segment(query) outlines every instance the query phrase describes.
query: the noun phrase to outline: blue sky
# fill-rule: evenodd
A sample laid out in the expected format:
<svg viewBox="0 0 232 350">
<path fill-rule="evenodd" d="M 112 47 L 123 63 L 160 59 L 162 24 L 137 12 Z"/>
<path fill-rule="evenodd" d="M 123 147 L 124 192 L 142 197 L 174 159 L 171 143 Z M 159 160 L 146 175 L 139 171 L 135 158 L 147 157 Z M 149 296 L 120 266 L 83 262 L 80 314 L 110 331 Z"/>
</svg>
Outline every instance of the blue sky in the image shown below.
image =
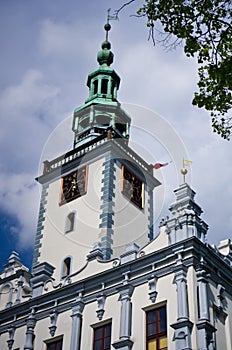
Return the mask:
<svg viewBox="0 0 232 350">
<path fill-rule="evenodd" d="M 1 238 L 0 265 L 5 264 L 12 249 L 20 253 L 23 262 L 27 265 L 31 262 L 41 187 L 34 180 L 41 170 L 41 161 L 48 157 L 52 158 L 70 149 L 74 138 L 69 129 L 73 109 L 83 103 L 88 94 L 86 79 L 89 72 L 97 67 L 96 55 L 104 38 L 104 30 L 107 8 L 119 8 L 123 1 L 101 0 L 97 1 L 27 0 L 9 0 L 0 2 L 0 43 L 1 47 L 0 84 L 0 116 L 1 120 L 0 141 L 1 150 L 0 169 L 0 228 Z M 131 146 L 137 149 L 149 162 L 176 159 L 172 164 L 156 173 L 163 181 L 162 191 L 163 201 L 156 219 L 158 223 L 162 215 L 168 214 L 168 207 L 174 200 L 173 190 L 179 185 L 179 171 L 184 152 L 194 162 L 188 180 L 197 193 L 196 199 L 204 211 L 203 219 L 209 224 L 208 241 L 217 245 L 221 239 L 231 238 L 232 226 L 231 204 L 232 200 L 232 169 L 231 160 L 232 148 L 231 143 L 223 140 L 212 132 L 209 117 L 207 113 L 192 106 L 191 101 L 197 80 L 195 59 L 186 59 L 181 48 L 173 52 L 166 52 L 159 46 L 154 47 L 147 39 L 148 35 L 144 20 L 130 16 L 141 2 L 137 1 L 121 13 L 119 21 L 113 21 L 110 37 L 115 58 L 113 66 L 122 79 L 118 99 L 125 104 L 129 112 L 135 112 L 134 123 L 132 130 Z M 174 156 L 164 136 L 168 128 L 173 133 L 176 151 Z M 158 126 L 151 121 L 152 117 L 147 110 L 159 116 L 164 133 L 161 138 Z M 50 144 L 62 132 L 62 142 Z M 177 142 L 183 144 L 183 149 L 178 151 Z M 147 143 L 143 143 L 143 135 L 147 132 Z"/>
</svg>

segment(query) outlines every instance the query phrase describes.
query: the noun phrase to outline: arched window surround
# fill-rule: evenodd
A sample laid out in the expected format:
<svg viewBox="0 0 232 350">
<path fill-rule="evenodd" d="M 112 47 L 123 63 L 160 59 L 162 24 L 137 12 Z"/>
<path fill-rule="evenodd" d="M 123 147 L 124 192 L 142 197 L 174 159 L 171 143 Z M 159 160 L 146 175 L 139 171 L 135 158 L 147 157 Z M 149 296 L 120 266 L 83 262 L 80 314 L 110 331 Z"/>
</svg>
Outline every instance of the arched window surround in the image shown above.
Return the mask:
<svg viewBox="0 0 232 350">
<path fill-rule="evenodd" d="M 6 295 L 8 295 L 8 300 L 4 306 L 6 308 L 11 307 L 12 305 L 13 292 L 14 288 L 12 282 L 7 282 L 3 284 L 0 289 L 0 300 L 3 293 L 3 296 L 6 292 Z M 4 290 L 7 286 L 9 289 L 9 291 L 5 292 L 4 293 Z"/>
<path fill-rule="evenodd" d="M 67 277 L 71 274 L 72 264 L 72 256 L 66 256 L 63 260 L 61 266 L 61 279 L 65 279 Z"/>
<path fill-rule="evenodd" d="M 66 216 L 65 223 L 64 233 L 67 234 L 74 231 L 76 227 L 76 211 L 73 211 L 71 212 Z"/>
</svg>

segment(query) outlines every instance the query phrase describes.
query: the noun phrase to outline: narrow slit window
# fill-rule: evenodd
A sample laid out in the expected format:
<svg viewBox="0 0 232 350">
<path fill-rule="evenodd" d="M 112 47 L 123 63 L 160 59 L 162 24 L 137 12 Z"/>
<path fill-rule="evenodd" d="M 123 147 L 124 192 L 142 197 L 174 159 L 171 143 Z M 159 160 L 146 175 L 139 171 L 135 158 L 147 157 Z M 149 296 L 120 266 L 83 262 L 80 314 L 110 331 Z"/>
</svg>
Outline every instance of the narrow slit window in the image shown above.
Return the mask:
<svg viewBox="0 0 232 350">
<path fill-rule="evenodd" d="M 106 79 L 102 79 L 101 89 L 101 93 L 103 94 L 107 94 L 108 84 L 108 80 Z"/>
<path fill-rule="evenodd" d="M 97 94 L 98 90 L 98 82 L 96 79 L 93 83 L 94 87 L 94 94 Z"/>
<path fill-rule="evenodd" d="M 62 269 L 62 279 L 70 275 L 71 265 L 71 259 L 72 258 L 68 257 L 64 259 Z"/>
<path fill-rule="evenodd" d="M 73 212 L 71 213 L 69 213 L 66 219 L 65 228 L 65 232 L 66 234 L 73 231 L 74 229 L 75 217 L 75 213 Z"/>
</svg>

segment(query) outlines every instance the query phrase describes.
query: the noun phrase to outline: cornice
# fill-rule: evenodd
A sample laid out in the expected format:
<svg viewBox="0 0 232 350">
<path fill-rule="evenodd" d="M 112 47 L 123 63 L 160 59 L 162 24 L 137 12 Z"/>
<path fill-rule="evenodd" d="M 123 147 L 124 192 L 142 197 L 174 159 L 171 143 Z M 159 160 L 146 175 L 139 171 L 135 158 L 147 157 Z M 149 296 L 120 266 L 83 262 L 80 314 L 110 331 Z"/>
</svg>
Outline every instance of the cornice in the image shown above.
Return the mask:
<svg viewBox="0 0 232 350">
<path fill-rule="evenodd" d="M 148 181 L 149 181 L 151 187 L 154 187 L 160 185 L 159 181 L 153 177 L 153 167 L 147 163 L 136 153 L 120 139 L 110 139 L 108 140 L 101 137 L 103 143 L 96 146 L 93 140 L 92 145 L 92 149 L 89 149 L 91 145 L 85 146 L 88 148 L 88 152 L 85 153 L 83 149 L 83 155 L 76 157 L 75 156 L 71 159 L 58 166 L 49 172 L 45 173 L 37 178 L 35 179 L 42 184 L 49 183 L 54 181 L 75 168 L 77 168 L 81 164 L 89 162 L 94 159 L 103 157 L 103 153 L 112 152 L 115 159 L 121 160 L 125 161 L 130 162 L 130 168 L 136 172 L 138 167 L 139 167 Z M 64 161 L 69 153 L 75 153 L 74 150 L 63 155 L 58 158 L 57 163 Z M 78 149 L 76 149 L 76 153 L 78 154 Z M 52 163 L 56 161 L 55 159 Z"/>
<path fill-rule="evenodd" d="M 204 266 L 209 274 L 209 279 L 214 280 L 219 277 L 214 271 L 220 271 L 221 277 L 220 283 L 232 294 L 232 270 L 213 250 L 196 238 L 193 237 L 183 241 L 172 245 L 151 253 L 147 255 L 143 255 L 132 261 L 109 269 L 100 273 L 69 284 L 61 288 L 51 291 L 20 304 L 1 311 L 0 316 L 1 321 L 0 332 L 6 331 L 10 324 L 14 321 L 14 325 L 17 327 L 25 324 L 29 312 L 33 307 L 35 310 L 35 316 L 37 320 L 49 317 L 49 314 L 55 306 L 58 313 L 70 310 L 75 303 L 77 295 L 81 293 L 83 297 L 83 302 L 86 304 L 96 301 L 98 295 L 102 292 L 107 297 L 117 294 L 124 281 L 125 275 L 127 275 L 128 282 L 134 287 L 148 283 L 149 279 L 152 275 L 160 278 L 174 273 L 177 261 L 181 257 L 181 263 L 186 267 L 193 266 L 195 269 L 201 265 L 203 256 L 205 262 Z M 107 281 L 103 284 L 102 285 L 102 281 Z"/>
</svg>

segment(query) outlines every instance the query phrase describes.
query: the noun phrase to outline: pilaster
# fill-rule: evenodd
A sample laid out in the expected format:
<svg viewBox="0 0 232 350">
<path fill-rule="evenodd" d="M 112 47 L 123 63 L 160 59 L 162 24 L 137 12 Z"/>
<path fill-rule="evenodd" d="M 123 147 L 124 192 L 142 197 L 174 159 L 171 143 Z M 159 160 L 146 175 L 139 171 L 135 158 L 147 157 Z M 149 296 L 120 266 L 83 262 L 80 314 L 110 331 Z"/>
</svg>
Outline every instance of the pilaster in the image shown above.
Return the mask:
<svg viewBox="0 0 232 350">
<path fill-rule="evenodd" d="M 120 328 L 119 339 L 119 340 L 112 344 L 115 349 L 125 350 L 129 350 L 133 347 L 133 342 L 130 338 L 131 334 L 132 310 L 131 296 L 132 296 L 134 289 L 134 287 L 130 284 L 128 283 L 118 288 L 120 294 L 119 299 L 121 302 Z"/>
<path fill-rule="evenodd" d="M 170 326 L 175 329 L 174 337 L 176 350 L 180 350 L 185 349 L 192 350 L 191 341 L 191 334 L 193 325 L 189 318 L 187 290 L 187 268 L 181 261 L 181 256 L 179 252 L 177 263 L 174 269 L 175 274 L 174 281 L 177 287 L 176 292 L 177 290 L 177 308 L 178 306 L 177 322 Z"/>
<path fill-rule="evenodd" d="M 198 340 L 198 350 L 214 350 L 213 339 L 213 333 L 217 330 L 210 322 L 209 313 L 208 290 L 208 278 L 207 273 L 205 269 L 204 263 L 197 268 L 197 274 L 196 272 L 198 287 L 198 303 L 199 315 L 199 319 L 196 325 L 197 326 Z"/>
<path fill-rule="evenodd" d="M 32 310 L 30 315 L 29 316 L 27 320 L 26 340 L 24 348 L 24 350 L 33 350 L 34 348 L 33 344 L 34 340 L 34 330 L 36 323 L 36 319 L 34 314 L 34 310 Z"/>
<path fill-rule="evenodd" d="M 72 316 L 72 326 L 71 337 L 70 350 L 79 350 L 80 348 L 81 335 L 82 325 L 82 315 L 84 307 L 84 303 L 81 296 L 78 296 L 72 309 L 72 313 L 71 318 Z"/>
</svg>

